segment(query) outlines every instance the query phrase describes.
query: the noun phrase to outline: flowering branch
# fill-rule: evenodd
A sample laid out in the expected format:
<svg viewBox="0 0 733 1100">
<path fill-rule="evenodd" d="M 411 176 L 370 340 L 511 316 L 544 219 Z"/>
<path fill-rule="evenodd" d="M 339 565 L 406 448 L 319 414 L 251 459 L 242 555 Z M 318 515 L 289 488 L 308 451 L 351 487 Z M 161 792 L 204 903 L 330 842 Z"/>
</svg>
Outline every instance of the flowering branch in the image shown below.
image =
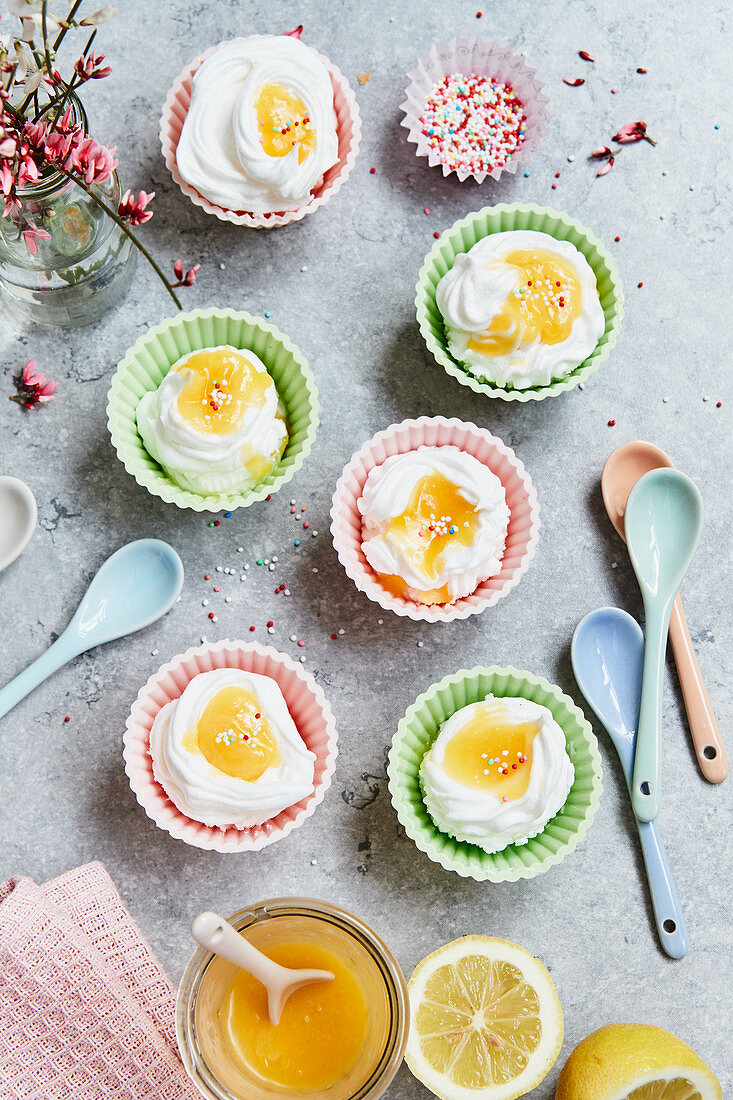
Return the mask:
<svg viewBox="0 0 733 1100">
<path fill-rule="evenodd" d="M 189 269 L 184 276 L 181 260 L 174 267 L 175 281 L 171 281 L 131 229 L 149 222 L 154 212 L 147 208 L 156 193 L 140 191 L 136 199 L 128 188 L 115 210 L 94 188 L 110 179 L 118 163 L 113 148 L 99 143 L 73 121 L 70 97 L 83 83 L 108 77 L 112 68 L 104 65 L 105 55 L 91 52 L 98 26 L 114 15 L 114 9 L 106 5 L 78 22 L 75 17 L 84 0 L 75 0 L 63 20 L 49 11 L 48 0 L 8 0 L 9 10 L 21 20 L 23 39 L 12 38 L 12 49 L 0 41 L 0 217 L 10 218 L 31 255 L 38 254 L 38 241 L 50 240 L 51 234 L 38 222 L 50 218 L 53 212 L 22 204 L 19 191 L 56 172 L 81 188 L 144 257 L 158 275 L 178 309 L 182 307 L 175 288 L 193 286 L 200 264 Z M 94 27 L 67 81 L 54 66 L 56 53 L 70 27 Z M 12 85 L 24 85 L 25 97 L 18 107 L 9 103 Z M 38 88 L 45 83 L 49 89 L 45 106 L 38 107 Z M 43 52 L 37 51 L 32 37 L 40 27 Z M 25 113 L 32 100 L 36 107 L 32 118 Z M 48 38 L 51 29 L 58 32 L 52 46 Z"/>
</svg>

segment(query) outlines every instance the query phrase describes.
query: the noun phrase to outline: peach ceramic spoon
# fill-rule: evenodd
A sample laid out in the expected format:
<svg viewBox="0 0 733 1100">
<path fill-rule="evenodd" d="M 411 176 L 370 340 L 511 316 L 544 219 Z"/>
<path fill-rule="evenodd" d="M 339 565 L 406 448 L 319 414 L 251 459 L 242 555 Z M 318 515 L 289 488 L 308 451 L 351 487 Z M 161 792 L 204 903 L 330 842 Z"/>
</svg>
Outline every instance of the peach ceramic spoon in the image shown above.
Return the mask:
<svg viewBox="0 0 733 1100">
<path fill-rule="evenodd" d="M 284 1005 L 291 994 L 302 987 L 310 984 L 331 981 L 334 977 L 333 972 L 313 969 L 291 969 L 280 966 L 257 949 L 228 922 L 213 912 L 207 911 L 196 917 L 191 926 L 191 933 L 196 942 L 221 957 L 226 959 L 252 976 L 264 986 L 267 992 L 269 1019 L 274 1026 L 279 1023 Z"/>
<path fill-rule="evenodd" d="M 700 771 L 710 783 L 720 783 L 728 776 L 727 755 L 692 643 L 679 592 L 674 602 L 670 619 L 669 636 L 680 682 L 691 735 Z M 672 462 L 662 450 L 652 444 L 635 440 L 618 447 L 609 457 L 604 467 L 601 480 L 602 495 L 607 513 L 618 534 L 624 539 L 624 515 L 628 496 L 634 484 L 645 474 L 653 469 L 673 467 Z"/>
</svg>

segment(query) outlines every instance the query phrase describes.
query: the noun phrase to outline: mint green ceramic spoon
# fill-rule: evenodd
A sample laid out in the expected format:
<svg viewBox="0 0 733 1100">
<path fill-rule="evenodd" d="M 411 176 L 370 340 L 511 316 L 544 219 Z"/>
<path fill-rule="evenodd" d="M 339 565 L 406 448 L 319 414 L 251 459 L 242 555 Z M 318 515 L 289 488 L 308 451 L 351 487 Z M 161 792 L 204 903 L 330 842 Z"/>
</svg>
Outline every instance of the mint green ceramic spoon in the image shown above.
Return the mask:
<svg viewBox="0 0 733 1100">
<path fill-rule="evenodd" d="M 637 817 L 643 821 L 653 821 L 659 813 L 661 786 L 661 711 L 664 659 L 672 604 L 698 544 L 702 525 L 702 504 L 699 492 L 692 481 L 678 470 L 661 468 L 651 471 L 640 478 L 629 494 L 625 514 L 625 535 L 631 561 L 641 589 L 645 611 L 645 648 L 641 704 L 633 775 L 632 802 Z"/>
</svg>

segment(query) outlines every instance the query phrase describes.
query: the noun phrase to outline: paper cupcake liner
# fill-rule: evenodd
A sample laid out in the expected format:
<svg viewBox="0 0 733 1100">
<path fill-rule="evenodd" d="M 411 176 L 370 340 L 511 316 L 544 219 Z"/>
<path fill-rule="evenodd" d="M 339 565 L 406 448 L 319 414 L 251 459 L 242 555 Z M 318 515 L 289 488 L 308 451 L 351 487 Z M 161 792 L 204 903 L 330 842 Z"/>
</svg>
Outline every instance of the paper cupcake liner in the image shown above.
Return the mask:
<svg viewBox="0 0 733 1100">
<path fill-rule="evenodd" d="M 213 512 L 245 507 L 274 493 L 291 480 L 310 452 L 318 424 L 318 400 L 315 382 L 305 359 L 299 349 L 274 326 L 247 313 L 213 308 L 179 314 L 150 329 L 129 349 L 117 368 L 108 394 L 107 417 L 112 443 L 121 462 L 138 483 L 154 495 L 181 508 Z M 286 408 L 289 440 L 279 465 L 257 485 L 245 491 L 199 494 L 183 489 L 172 480 L 145 449 L 136 424 L 136 410 L 143 393 L 156 389 L 174 362 L 190 351 L 226 344 L 253 351 L 263 362 L 274 380 L 280 397 Z"/>
<path fill-rule="evenodd" d="M 225 640 L 192 648 L 163 665 L 141 689 L 128 717 L 123 741 L 125 769 L 138 802 L 159 828 L 195 847 L 222 852 L 256 851 L 286 836 L 312 815 L 328 790 L 335 767 L 338 737 L 331 708 L 322 690 L 311 675 L 286 655 L 257 643 Z M 178 698 L 195 675 L 219 668 L 236 668 L 272 677 L 280 687 L 293 720 L 308 749 L 315 753 L 314 793 L 260 825 L 245 829 L 212 827 L 189 818 L 177 808 L 154 777 L 149 747 L 151 730 L 155 717 L 164 705 Z"/>
<path fill-rule="evenodd" d="M 355 454 L 345 468 L 336 486 L 331 510 L 333 543 L 345 571 L 359 589 L 383 608 L 412 619 L 431 622 L 464 619 L 494 604 L 518 584 L 534 556 L 539 536 L 539 508 L 536 492 L 524 465 L 501 440 L 473 424 L 438 416 L 406 420 L 378 433 Z M 362 550 L 362 518 L 357 505 L 369 472 L 392 455 L 410 452 L 423 445 L 458 447 L 487 465 L 504 485 L 510 517 L 501 570 L 498 574 L 480 583 L 473 593 L 448 605 L 422 605 L 389 592 L 369 565 Z"/>
<path fill-rule="evenodd" d="M 431 860 L 464 877 L 495 882 L 535 877 L 563 860 L 584 837 L 597 811 L 602 787 L 602 767 L 596 739 L 588 722 L 573 701 L 556 686 L 542 678 L 514 668 L 493 666 L 484 668 L 463 669 L 433 685 L 408 708 L 393 739 L 388 762 L 389 787 L 394 808 L 407 834 Z M 575 770 L 574 781 L 564 807 L 535 837 L 520 845 L 510 845 L 500 852 L 489 854 L 472 844 L 454 839 L 438 829 L 426 810 L 419 785 L 419 769 L 424 755 L 437 736 L 441 725 L 460 708 L 483 699 L 489 692 L 498 697 L 522 697 L 547 707 L 565 733 L 568 754 Z"/>
<path fill-rule="evenodd" d="M 441 165 L 444 177 L 455 172 L 461 181 L 472 177 L 479 185 L 489 176 L 497 181 L 503 172 L 514 174 L 526 165 L 548 131 L 549 115 L 546 109 L 548 99 L 542 92 L 543 85 L 536 77 L 535 70 L 527 66 L 525 58 L 494 42 L 457 38 L 449 42 L 434 45 L 428 54 L 419 59 L 417 67 L 407 74 L 410 80 L 405 99 L 399 108 L 406 113 L 401 125 L 409 130 L 407 140 L 417 145 L 416 155 L 427 157 L 430 166 Z M 453 73 L 493 78 L 510 85 L 523 106 L 527 119 L 524 141 L 504 165 L 488 171 L 473 171 L 452 168 L 440 163 L 439 152 L 429 146 L 420 118 L 431 90 L 443 77 Z"/>
<path fill-rule="evenodd" d="M 160 122 L 160 141 L 166 165 L 178 187 L 194 204 L 223 221 L 252 228 L 267 228 L 286 225 L 299 220 L 321 207 L 338 192 L 353 168 L 361 141 L 361 124 L 359 107 L 350 85 L 339 69 L 325 56 L 313 51 L 329 71 L 334 93 L 334 107 L 337 125 L 339 160 L 326 173 L 306 204 L 294 211 L 260 214 L 242 211 L 233 211 L 216 205 L 202 195 L 182 178 L 178 170 L 176 152 L 186 115 L 190 106 L 192 82 L 195 72 L 223 43 L 219 43 L 198 56 L 184 68 L 174 82 L 166 98 Z M 227 41 L 242 41 L 236 38 Z"/>
<path fill-rule="evenodd" d="M 570 390 L 597 371 L 616 343 L 624 312 L 620 277 L 613 259 L 599 240 L 580 223 L 551 208 L 515 203 L 486 207 L 459 220 L 442 233 L 427 255 L 419 273 L 415 301 L 419 328 L 429 350 L 447 373 L 476 392 L 506 401 L 537 401 Z M 591 355 L 565 377 L 548 385 L 522 389 L 503 388 L 476 378 L 449 351 L 445 334 L 444 320 L 436 302 L 437 285 L 453 264 L 457 255 L 466 252 L 481 239 L 493 234 L 512 230 L 532 230 L 547 233 L 556 239 L 569 241 L 584 255 L 594 272 L 605 319 L 605 329 Z"/>
</svg>

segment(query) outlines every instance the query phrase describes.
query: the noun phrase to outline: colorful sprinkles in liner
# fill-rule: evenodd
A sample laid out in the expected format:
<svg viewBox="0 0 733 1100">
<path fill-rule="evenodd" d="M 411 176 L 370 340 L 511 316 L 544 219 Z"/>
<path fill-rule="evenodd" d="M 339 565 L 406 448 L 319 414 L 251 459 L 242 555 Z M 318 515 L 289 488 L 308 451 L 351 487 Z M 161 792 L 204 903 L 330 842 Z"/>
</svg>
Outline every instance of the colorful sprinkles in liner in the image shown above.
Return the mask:
<svg viewBox="0 0 733 1100">
<path fill-rule="evenodd" d="M 427 97 L 423 114 L 419 119 L 429 146 L 439 154 L 439 163 L 449 169 L 470 172 L 486 172 L 505 165 L 525 139 L 527 118 L 522 103 L 513 92 L 511 85 L 493 78 L 455 73 L 446 76 L 434 85 Z"/>
</svg>

